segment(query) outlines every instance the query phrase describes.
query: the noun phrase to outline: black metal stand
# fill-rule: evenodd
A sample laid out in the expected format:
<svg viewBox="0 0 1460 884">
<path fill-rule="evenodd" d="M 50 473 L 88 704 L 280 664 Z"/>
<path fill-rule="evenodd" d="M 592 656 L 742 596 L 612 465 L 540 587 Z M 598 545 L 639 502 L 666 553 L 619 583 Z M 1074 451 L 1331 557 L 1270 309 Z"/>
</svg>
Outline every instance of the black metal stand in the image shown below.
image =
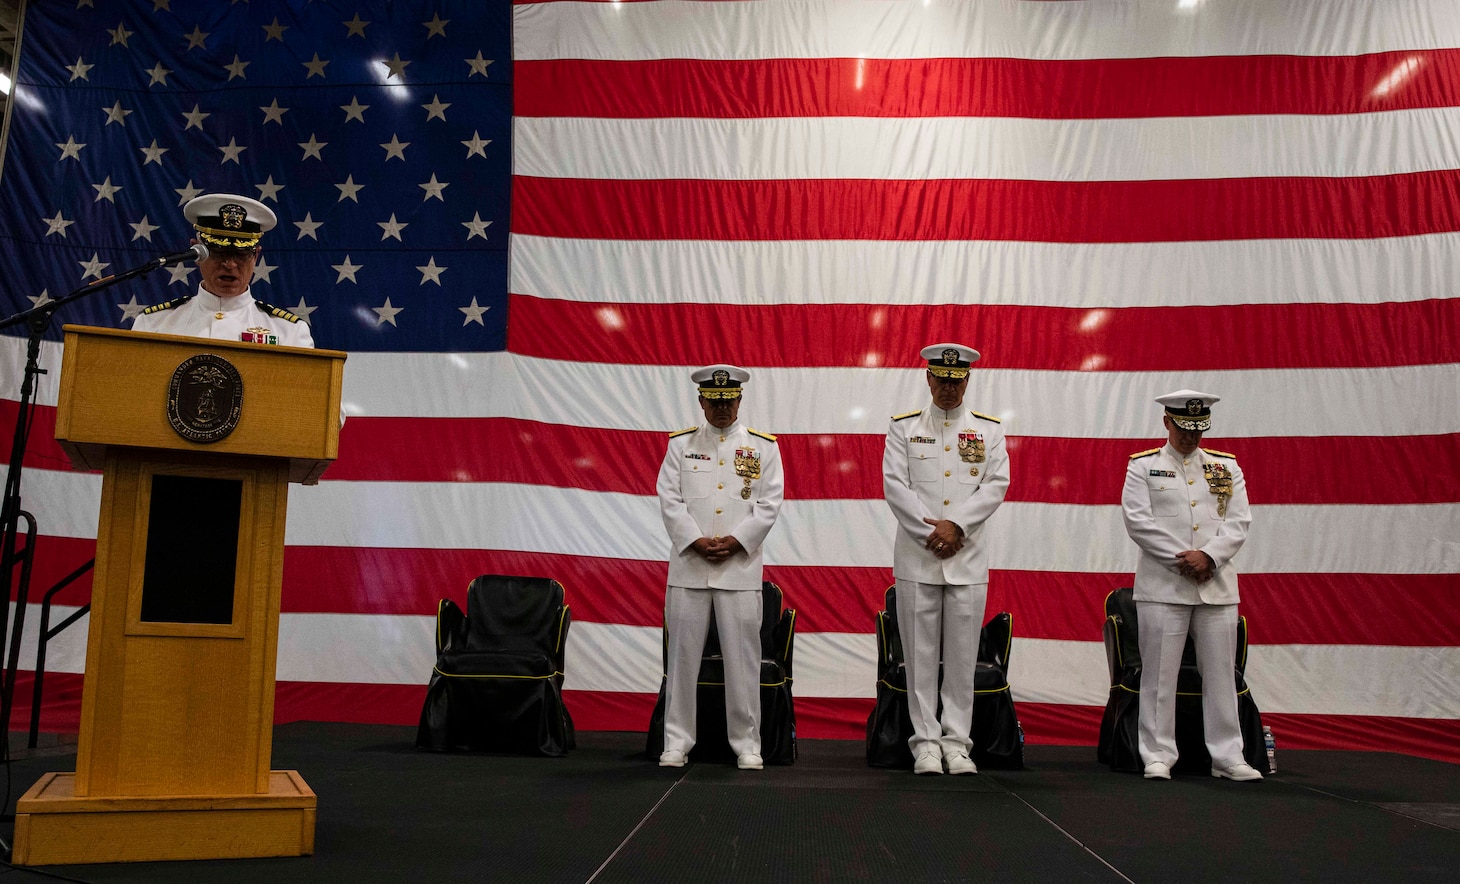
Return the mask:
<svg viewBox="0 0 1460 884">
<path fill-rule="evenodd" d="M 20 492 L 24 461 L 34 409 L 33 401 L 38 376 L 47 372 L 39 367 L 39 356 L 42 339 L 50 328 L 53 316 L 61 307 L 128 279 L 146 274 L 165 265 L 163 259 L 155 259 L 135 268 L 88 283 L 59 299 L 50 300 L 0 321 L 0 330 L 24 323 L 29 331 L 27 354 L 3 497 L 0 507 L 0 597 L 16 599 L 9 640 L 9 652 L 0 686 L 0 734 L 4 739 L 4 760 L 9 760 L 9 730 L 28 594 L 36 531 L 34 517 L 22 510 Z M 26 545 L 18 549 L 21 517 L 28 523 Z M 14 578 L 14 567 L 22 565 L 18 582 Z"/>
</svg>

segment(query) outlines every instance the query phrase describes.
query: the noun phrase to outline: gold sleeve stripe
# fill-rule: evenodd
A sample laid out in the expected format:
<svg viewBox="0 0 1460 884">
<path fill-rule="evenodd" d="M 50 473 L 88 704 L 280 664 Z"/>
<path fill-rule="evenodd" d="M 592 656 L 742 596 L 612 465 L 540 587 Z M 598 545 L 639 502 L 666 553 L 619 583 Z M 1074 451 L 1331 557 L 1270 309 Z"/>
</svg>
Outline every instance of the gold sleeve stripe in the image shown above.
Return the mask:
<svg viewBox="0 0 1460 884">
<path fill-rule="evenodd" d="M 1132 461 L 1133 460 L 1158 453 L 1162 449 L 1158 448 L 1154 448 L 1135 453 L 1129 456 Z"/>
<path fill-rule="evenodd" d="M 919 410 L 892 416 L 892 421 L 898 421 L 917 416 L 921 414 L 921 410 Z"/>
<path fill-rule="evenodd" d="M 777 438 L 775 435 L 771 434 L 751 428 L 747 428 L 747 430 L 750 434 L 767 440 L 773 442 L 775 442 Z"/>
<path fill-rule="evenodd" d="M 995 423 L 1001 423 L 1001 419 L 997 417 L 970 410 L 970 413 L 975 416 Z"/>
<path fill-rule="evenodd" d="M 669 438 L 673 438 L 698 431 L 698 426 L 693 426 L 688 428 L 683 429 L 669 433 Z"/>
</svg>

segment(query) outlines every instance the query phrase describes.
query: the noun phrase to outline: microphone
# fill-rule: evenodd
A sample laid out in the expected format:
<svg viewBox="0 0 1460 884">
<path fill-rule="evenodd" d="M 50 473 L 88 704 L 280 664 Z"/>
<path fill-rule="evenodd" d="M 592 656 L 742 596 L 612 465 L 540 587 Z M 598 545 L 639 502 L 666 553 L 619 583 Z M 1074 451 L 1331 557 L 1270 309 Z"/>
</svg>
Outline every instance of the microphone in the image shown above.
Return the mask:
<svg viewBox="0 0 1460 884">
<path fill-rule="evenodd" d="M 201 262 L 208 257 L 209 251 L 206 245 L 201 242 L 193 245 L 187 250 L 159 257 L 152 262 L 156 268 L 165 267 L 187 262 Z"/>
</svg>

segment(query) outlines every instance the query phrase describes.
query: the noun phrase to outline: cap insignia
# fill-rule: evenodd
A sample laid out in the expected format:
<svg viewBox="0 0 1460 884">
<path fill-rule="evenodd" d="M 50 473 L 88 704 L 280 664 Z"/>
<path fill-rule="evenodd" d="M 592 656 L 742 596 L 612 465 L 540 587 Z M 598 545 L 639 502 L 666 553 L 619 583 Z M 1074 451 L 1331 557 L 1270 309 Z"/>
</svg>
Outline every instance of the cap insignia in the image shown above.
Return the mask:
<svg viewBox="0 0 1460 884">
<path fill-rule="evenodd" d="M 953 348 L 945 348 L 942 352 L 941 356 L 943 364 L 949 366 L 957 365 L 959 355 L 957 350 Z"/>
<path fill-rule="evenodd" d="M 729 381 L 729 376 L 728 371 L 722 369 L 714 372 L 712 376 L 712 381 L 715 386 L 722 387 L 727 385 Z"/>
<path fill-rule="evenodd" d="M 1194 398 L 1186 401 L 1186 410 L 1188 414 L 1193 416 L 1201 414 L 1204 405 L 1203 400 Z"/>
<path fill-rule="evenodd" d="M 248 213 L 243 206 L 236 204 L 225 204 L 219 208 L 219 216 L 221 224 L 225 229 L 234 230 L 242 230 Z"/>
</svg>

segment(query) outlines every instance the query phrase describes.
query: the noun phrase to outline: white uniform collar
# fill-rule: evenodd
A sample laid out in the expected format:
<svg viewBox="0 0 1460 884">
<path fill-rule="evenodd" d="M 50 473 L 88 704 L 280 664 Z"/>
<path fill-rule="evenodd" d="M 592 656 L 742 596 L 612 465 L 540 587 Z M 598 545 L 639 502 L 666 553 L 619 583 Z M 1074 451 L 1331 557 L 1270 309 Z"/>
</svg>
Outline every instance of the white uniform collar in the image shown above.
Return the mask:
<svg viewBox="0 0 1460 884">
<path fill-rule="evenodd" d="M 247 288 L 240 295 L 228 298 L 222 298 L 207 291 L 199 284 L 197 293 L 193 299 L 194 303 L 207 312 L 230 312 L 241 311 L 254 304 L 254 300 L 251 295 L 251 287 Z"/>
<path fill-rule="evenodd" d="M 727 427 L 722 429 L 714 426 L 707 421 L 705 425 L 706 431 L 712 434 L 727 437 L 739 430 L 741 426 L 737 420 Z"/>
<path fill-rule="evenodd" d="M 962 404 L 950 411 L 946 411 L 940 408 L 934 403 L 929 406 L 928 413 L 931 417 L 937 417 L 941 416 L 941 420 L 951 421 L 959 418 L 967 410 Z"/>
<path fill-rule="evenodd" d="M 1174 461 L 1179 463 L 1186 462 L 1193 459 L 1199 460 L 1203 454 L 1203 450 L 1200 446 L 1189 455 L 1184 455 L 1176 449 L 1169 441 L 1162 448 L 1163 453 Z"/>
</svg>

